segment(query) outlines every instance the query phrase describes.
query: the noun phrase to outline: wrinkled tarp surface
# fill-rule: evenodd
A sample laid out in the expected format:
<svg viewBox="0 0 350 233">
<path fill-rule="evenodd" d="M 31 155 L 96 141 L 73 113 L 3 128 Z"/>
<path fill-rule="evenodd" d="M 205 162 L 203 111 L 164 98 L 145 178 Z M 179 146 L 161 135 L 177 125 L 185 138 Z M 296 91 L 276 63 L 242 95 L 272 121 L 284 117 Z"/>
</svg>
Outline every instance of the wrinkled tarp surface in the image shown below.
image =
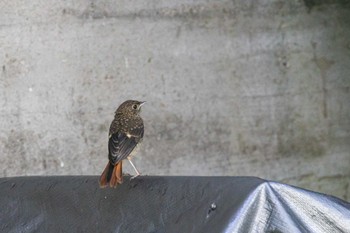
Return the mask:
<svg viewBox="0 0 350 233">
<path fill-rule="evenodd" d="M 280 183 L 266 181 L 255 177 L 158 177 L 144 176 L 131 180 L 127 176 L 123 184 L 115 188 L 99 189 L 97 176 L 64 176 L 62 177 L 24 177 L 4 178 L 0 179 L 0 232 L 7 232 L 139 232 L 174 232 L 178 233 L 199 232 L 217 233 L 222 232 L 331 232 L 350 232 L 350 204 L 334 197 L 305 190 Z"/>
</svg>

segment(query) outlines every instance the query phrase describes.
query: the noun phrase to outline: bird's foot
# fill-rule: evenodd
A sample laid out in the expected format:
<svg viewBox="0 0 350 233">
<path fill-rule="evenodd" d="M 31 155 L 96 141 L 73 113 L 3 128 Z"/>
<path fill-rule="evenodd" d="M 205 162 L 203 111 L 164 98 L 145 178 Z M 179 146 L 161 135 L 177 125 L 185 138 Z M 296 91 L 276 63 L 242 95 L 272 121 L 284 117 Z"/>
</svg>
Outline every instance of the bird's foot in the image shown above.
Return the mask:
<svg viewBox="0 0 350 233">
<path fill-rule="evenodd" d="M 130 180 L 132 180 L 138 177 L 139 176 L 141 175 L 139 174 L 136 175 L 131 177 Z"/>
</svg>

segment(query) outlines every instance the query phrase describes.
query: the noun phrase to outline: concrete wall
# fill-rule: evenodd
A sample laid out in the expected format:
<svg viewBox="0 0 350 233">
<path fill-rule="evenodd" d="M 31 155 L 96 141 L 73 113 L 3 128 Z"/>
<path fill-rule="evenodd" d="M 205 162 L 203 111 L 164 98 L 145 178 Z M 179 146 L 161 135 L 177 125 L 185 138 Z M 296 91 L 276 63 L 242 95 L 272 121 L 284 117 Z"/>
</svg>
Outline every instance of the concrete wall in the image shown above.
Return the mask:
<svg viewBox="0 0 350 233">
<path fill-rule="evenodd" d="M 116 106 L 127 99 L 147 100 L 142 113 L 146 127 L 144 143 L 134 161 L 145 175 L 212 175 L 255 176 L 284 182 L 327 193 L 350 201 L 350 8 L 346 1 L 219 1 L 191 0 L 171 1 L 167 0 L 147 2 L 143 0 L 110 1 L 26 1 L 0 1 L 0 176 L 38 175 L 99 175 L 107 162 L 107 133 Z M 130 165 L 126 163 L 125 170 L 131 173 Z"/>
</svg>

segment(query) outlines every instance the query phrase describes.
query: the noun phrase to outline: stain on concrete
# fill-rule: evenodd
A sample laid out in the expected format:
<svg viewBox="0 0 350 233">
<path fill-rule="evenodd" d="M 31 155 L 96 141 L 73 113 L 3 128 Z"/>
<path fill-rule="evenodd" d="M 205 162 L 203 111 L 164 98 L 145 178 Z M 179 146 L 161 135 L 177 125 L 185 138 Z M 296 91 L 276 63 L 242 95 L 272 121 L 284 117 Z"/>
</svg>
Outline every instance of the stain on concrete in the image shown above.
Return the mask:
<svg viewBox="0 0 350 233">
<path fill-rule="evenodd" d="M 110 17 L 110 15 L 108 15 L 107 11 L 102 8 L 98 6 L 94 3 L 91 3 L 83 12 L 80 16 L 80 18 L 85 19 L 101 19 Z"/>
<path fill-rule="evenodd" d="M 292 113 L 288 116 L 279 123 L 277 134 L 277 151 L 280 155 L 285 156 L 294 156 L 313 157 L 317 157 L 325 155 L 327 148 L 327 136 L 326 132 L 315 130 L 318 128 L 310 128 L 310 124 L 308 122 L 304 122 L 297 117 Z"/>
<path fill-rule="evenodd" d="M 315 7 L 331 5 L 339 5 L 345 7 L 346 7 L 350 6 L 350 4 L 348 0 L 305 0 L 303 1 L 305 5 L 308 10 L 308 12 L 312 12 L 310 11 Z"/>
<path fill-rule="evenodd" d="M 324 57 L 320 57 L 320 59 L 316 54 L 316 49 L 317 43 L 313 42 L 312 41 L 313 53 L 313 60 L 316 64 L 320 71 L 320 74 L 322 82 L 323 100 L 323 114 L 326 119 L 328 116 L 328 109 L 327 105 L 328 93 L 326 75 L 327 70 L 330 69 L 331 66 L 334 65 L 335 62 Z"/>
<path fill-rule="evenodd" d="M 238 143 L 240 152 L 241 153 L 245 155 L 250 155 L 255 152 L 258 148 L 257 145 L 249 143 L 244 137 L 241 133 L 239 133 L 237 139 L 238 139 Z"/>
<path fill-rule="evenodd" d="M 10 159 L 6 161 L 6 167 L 4 167 L 3 172 L 4 175 L 9 174 L 13 175 L 19 170 L 25 174 L 28 169 L 29 171 L 32 167 L 31 166 L 34 160 L 31 158 L 31 154 L 38 149 L 38 139 L 33 131 L 27 130 L 12 130 L 3 137 L 0 138 L 0 144 L 2 148 L 2 153 L 12 155 Z"/>
<path fill-rule="evenodd" d="M 223 3 L 191 4 L 182 4 L 178 6 L 174 7 L 167 7 L 152 9 L 144 9 L 137 11 L 131 11 L 127 13 L 123 12 L 117 12 L 110 9 L 105 9 L 104 7 L 94 3 L 89 4 L 82 12 L 80 10 L 71 8 L 66 8 L 62 9 L 62 15 L 71 15 L 83 20 L 89 19 L 98 20 L 111 18 L 120 19 L 124 19 L 133 20 L 137 18 L 154 18 L 166 20 L 175 19 L 187 20 L 190 19 L 210 19 L 213 17 L 235 17 L 240 9 L 234 8 L 231 3 L 221 2 Z"/>
<path fill-rule="evenodd" d="M 284 179 L 280 180 L 281 182 L 290 184 L 294 185 L 298 184 L 300 187 L 320 192 L 334 195 L 344 200 L 349 200 L 349 192 L 348 194 L 350 175 L 345 175 L 336 174 L 332 175 L 318 176 L 313 173 L 307 173 L 309 174 L 304 174 L 297 177 L 291 177 Z M 340 189 L 336 187 L 341 187 Z"/>
</svg>

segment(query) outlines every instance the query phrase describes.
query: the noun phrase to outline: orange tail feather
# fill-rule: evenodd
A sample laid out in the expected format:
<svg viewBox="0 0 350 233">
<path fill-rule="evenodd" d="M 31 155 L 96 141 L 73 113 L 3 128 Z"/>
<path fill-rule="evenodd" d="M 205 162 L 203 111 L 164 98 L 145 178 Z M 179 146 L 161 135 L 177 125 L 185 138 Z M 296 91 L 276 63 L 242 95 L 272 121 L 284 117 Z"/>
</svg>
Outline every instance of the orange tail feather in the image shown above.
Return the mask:
<svg viewBox="0 0 350 233">
<path fill-rule="evenodd" d="M 116 169 L 116 164 L 113 169 L 112 175 L 109 181 L 109 186 L 112 187 L 116 187 L 117 185 Z"/>
<path fill-rule="evenodd" d="M 110 187 L 115 187 L 119 184 L 122 184 L 123 182 L 122 169 L 122 161 L 120 161 L 120 162 L 114 165 L 114 166 L 109 162 L 100 177 L 99 183 L 101 188 L 107 187 L 108 183 Z"/>
<path fill-rule="evenodd" d="M 116 164 L 116 175 L 117 181 L 120 185 L 121 184 L 123 183 L 123 179 L 122 166 L 122 161 L 120 161 L 120 162 Z"/>
<path fill-rule="evenodd" d="M 119 184 L 121 184 L 123 183 L 122 168 L 122 161 L 118 162 L 120 163 L 115 164 L 113 170 L 109 183 L 110 187 L 115 187 Z"/>
<path fill-rule="evenodd" d="M 113 166 L 112 166 L 109 161 L 108 163 L 100 177 L 99 184 L 101 188 L 103 188 L 107 186 L 109 182 L 111 171 L 112 168 L 113 170 Z"/>
<path fill-rule="evenodd" d="M 114 168 L 112 173 L 111 178 L 109 182 L 110 187 L 115 187 L 119 184 L 121 184 L 123 183 L 122 168 L 122 161 L 120 161 L 120 162 L 114 165 Z"/>
</svg>

